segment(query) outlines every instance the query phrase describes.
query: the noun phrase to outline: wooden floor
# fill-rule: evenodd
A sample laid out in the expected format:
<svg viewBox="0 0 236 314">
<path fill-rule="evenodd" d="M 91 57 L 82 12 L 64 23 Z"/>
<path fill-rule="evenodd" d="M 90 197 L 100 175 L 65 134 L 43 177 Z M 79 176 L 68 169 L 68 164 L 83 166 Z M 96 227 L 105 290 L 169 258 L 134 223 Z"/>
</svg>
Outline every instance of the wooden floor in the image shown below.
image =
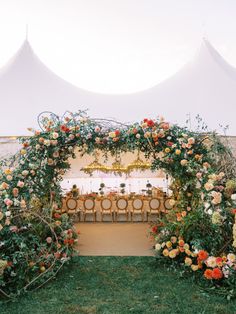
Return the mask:
<svg viewBox="0 0 236 314">
<path fill-rule="evenodd" d="M 87 256 L 152 256 L 153 252 L 152 249 L 153 245 L 152 241 L 148 237 L 148 229 L 149 225 L 146 223 L 76 223 L 76 229 L 80 231 L 80 235 L 78 244 L 78 248 L 80 252 L 80 255 Z"/>
</svg>

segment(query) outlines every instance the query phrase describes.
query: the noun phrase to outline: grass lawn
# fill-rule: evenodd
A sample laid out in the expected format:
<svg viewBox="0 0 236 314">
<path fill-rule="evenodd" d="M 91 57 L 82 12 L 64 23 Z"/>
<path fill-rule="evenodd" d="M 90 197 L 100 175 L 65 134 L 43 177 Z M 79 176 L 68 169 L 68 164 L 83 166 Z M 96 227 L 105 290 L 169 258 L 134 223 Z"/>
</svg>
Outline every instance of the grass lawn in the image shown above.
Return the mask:
<svg viewBox="0 0 236 314">
<path fill-rule="evenodd" d="M 145 314 L 166 313 L 171 314 L 184 313 L 189 314 L 193 313 L 202 314 L 225 314 L 236 313 L 236 301 L 228 301 L 218 296 L 202 294 L 198 287 L 192 283 L 191 278 L 187 279 L 178 279 L 177 275 L 164 269 L 164 267 L 156 266 L 154 257 L 78 257 L 65 269 L 60 273 L 57 279 L 38 291 L 27 294 L 18 300 L 8 303 L 0 304 L 0 314 L 74 314 L 93 314 L 97 313 L 106 314 L 117 314 L 136 313 Z"/>
</svg>

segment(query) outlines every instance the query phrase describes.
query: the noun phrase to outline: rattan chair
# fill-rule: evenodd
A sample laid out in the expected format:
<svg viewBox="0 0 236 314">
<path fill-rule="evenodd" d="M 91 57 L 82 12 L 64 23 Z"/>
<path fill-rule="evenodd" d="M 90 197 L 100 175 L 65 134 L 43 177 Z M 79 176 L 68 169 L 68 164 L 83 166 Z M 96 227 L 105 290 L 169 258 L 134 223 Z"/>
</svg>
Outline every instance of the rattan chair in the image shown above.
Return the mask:
<svg viewBox="0 0 236 314">
<path fill-rule="evenodd" d="M 170 204 L 170 200 L 172 200 L 172 198 L 168 198 L 170 197 L 164 199 L 164 206 L 165 212 L 166 212 L 172 209 L 174 206 Z"/>
<path fill-rule="evenodd" d="M 86 221 L 86 216 L 88 215 L 92 215 L 93 217 L 93 221 L 96 222 L 96 217 L 95 200 L 92 198 L 87 198 L 83 200 L 83 207 L 84 221 Z"/>
<path fill-rule="evenodd" d="M 101 201 L 101 220 L 103 221 L 104 214 L 105 215 L 110 215 L 111 217 L 112 223 L 114 219 L 113 215 L 112 204 L 112 200 L 108 198 L 103 198 Z"/>
<path fill-rule="evenodd" d="M 147 221 L 148 221 L 150 216 L 154 214 L 157 215 L 159 215 L 160 211 L 161 201 L 161 199 L 157 198 L 151 198 L 149 201 L 149 205 L 146 212 L 147 212 Z"/>
<path fill-rule="evenodd" d="M 126 220 L 127 222 L 129 218 L 128 207 L 128 202 L 126 198 L 122 197 L 120 197 L 116 202 L 116 221 L 118 221 L 118 216 L 120 215 L 124 215 L 126 216 Z"/>
<path fill-rule="evenodd" d="M 80 221 L 81 217 L 81 211 L 83 211 L 79 208 L 78 204 L 78 200 L 74 198 L 70 197 L 66 199 L 65 204 L 66 205 L 65 208 L 64 213 L 65 211 L 68 215 L 73 216 L 71 215 L 77 216 Z"/>
<path fill-rule="evenodd" d="M 144 213 L 143 209 L 144 203 L 142 199 L 140 198 L 135 198 L 132 202 L 131 217 L 132 223 L 133 221 L 134 215 L 141 215 L 142 219 L 143 222 L 144 220 Z"/>
</svg>

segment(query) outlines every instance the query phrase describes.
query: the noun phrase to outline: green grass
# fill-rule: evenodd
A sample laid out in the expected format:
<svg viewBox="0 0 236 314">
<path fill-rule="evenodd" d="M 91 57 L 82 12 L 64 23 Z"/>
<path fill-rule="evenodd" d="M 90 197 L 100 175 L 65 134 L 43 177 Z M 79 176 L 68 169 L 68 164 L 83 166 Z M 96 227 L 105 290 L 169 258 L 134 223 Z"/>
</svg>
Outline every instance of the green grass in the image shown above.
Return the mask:
<svg viewBox="0 0 236 314">
<path fill-rule="evenodd" d="M 78 257 L 64 270 L 59 275 L 57 279 L 38 291 L 29 293 L 14 302 L 5 303 L 0 305 L 0 314 L 78 314 L 95 314 L 99 313 L 104 314 L 124 314 L 128 313 L 153 314 L 158 313 L 179 314 L 203 313 L 210 314 L 225 314 L 236 313 L 236 301 L 228 301 L 213 294 L 209 295 L 201 293 L 200 289 L 190 279 L 179 279 L 177 274 L 167 271 L 163 266 L 157 266 L 153 257 Z"/>
</svg>

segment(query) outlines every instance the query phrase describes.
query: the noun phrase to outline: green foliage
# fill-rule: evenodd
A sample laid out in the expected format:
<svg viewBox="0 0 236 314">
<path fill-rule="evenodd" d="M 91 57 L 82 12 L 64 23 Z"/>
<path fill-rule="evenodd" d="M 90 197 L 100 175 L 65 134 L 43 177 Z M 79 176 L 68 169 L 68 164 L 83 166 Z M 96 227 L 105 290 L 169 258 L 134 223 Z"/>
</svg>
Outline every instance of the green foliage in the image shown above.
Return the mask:
<svg viewBox="0 0 236 314">
<path fill-rule="evenodd" d="M 64 271 L 60 273 L 56 281 L 36 292 L 31 293 L 25 296 L 16 302 L 12 302 L 0 305 L 1 309 L 1 314 L 20 314 L 18 313 L 30 314 L 34 312 L 38 314 L 61 314 L 88 313 L 95 314 L 112 313 L 117 314 L 140 313 L 144 314 L 155 313 L 161 314 L 178 313 L 188 314 L 203 313 L 235 313 L 236 300 L 228 301 L 220 295 L 221 289 L 214 289 L 196 283 L 189 274 L 185 275 L 177 268 L 157 263 L 155 257 L 86 257 L 82 256 L 72 262 Z M 207 287 L 210 290 L 206 292 Z"/>
<path fill-rule="evenodd" d="M 0 295 L 4 297 L 12 297 L 15 295 L 19 295 L 29 290 L 35 289 L 41 286 L 54 277 L 64 263 L 68 262 L 74 253 L 73 246 L 76 239 L 76 234 L 71 228 L 71 223 L 66 215 L 57 215 L 57 220 L 52 219 L 47 213 L 38 213 L 34 211 L 26 211 L 28 212 L 18 213 L 12 216 L 11 223 L 3 228 L 1 232 L 0 253 L 0 259 L 7 262 L 0 277 Z"/>
</svg>

